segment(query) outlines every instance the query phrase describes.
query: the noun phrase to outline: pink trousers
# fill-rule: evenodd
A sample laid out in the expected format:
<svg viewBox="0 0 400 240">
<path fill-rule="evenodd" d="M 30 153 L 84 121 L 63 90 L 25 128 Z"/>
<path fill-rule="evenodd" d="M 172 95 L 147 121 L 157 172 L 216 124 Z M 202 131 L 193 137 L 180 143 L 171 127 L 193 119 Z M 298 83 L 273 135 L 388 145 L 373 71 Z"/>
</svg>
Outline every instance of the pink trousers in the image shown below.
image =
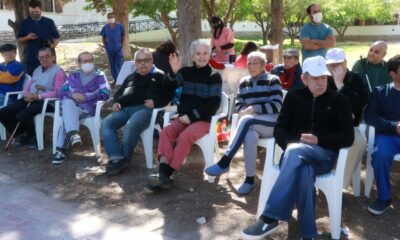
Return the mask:
<svg viewBox="0 0 400 240">
<path fill-rule="evenodd" d="M 163 155 L 167 160 L 168 165 L 176 170 L 179 170 L 183 162 L 187 157 L 190 152 L 195 141 L 199 139 L 209 132 L 210 123 L 205 121 L 197 121 L 188 125 L 184 125 L 177 119 L 175 119 L 165 128 L 161 131 L 158 146 L 158 159 Z M 176 141 L 176 147 L 173 146 Z"/>
</svg>

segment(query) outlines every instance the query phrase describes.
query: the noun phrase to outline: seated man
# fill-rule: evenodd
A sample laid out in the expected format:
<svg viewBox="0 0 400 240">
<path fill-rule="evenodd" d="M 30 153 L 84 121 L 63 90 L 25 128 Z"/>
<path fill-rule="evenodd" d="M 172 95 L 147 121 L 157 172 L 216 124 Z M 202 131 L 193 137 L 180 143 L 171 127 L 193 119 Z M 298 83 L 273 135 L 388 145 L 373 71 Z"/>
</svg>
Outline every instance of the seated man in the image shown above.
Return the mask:
<svg viewBox="0 0 400 240">
<path fill-rule="evenodd" d="M 330 80 L 328 84 L 332 89 L 341 93 L 347 97 L 351 105 L 354 127 L 355 140 L 352 146 L 349 150 L 346 164 L 344 181 L 343 182 L 344 187 L 347 187 L 350 182 L 352 176 L 355 169 L 356 165 L 361 158 L 366 148 L 366 140 L 359 130 L 358 127 L 362 117 L 363 110 L 368 100 L 368 89 L 366 84 L 362 79 L 360 75 L 347 69 L 347 62 L 345 54 L 343 50 L 338 48 L 329 49 L 326 55 L 326 61 L 328 69 L 332 76 L 333 82 L 331 78 L 327 79 Z"/>
<path fill-rule="evenodd" d="M 32 78 L 27 84 L 24 89 L 24 97 L 12 104 L 0 109 L 0 121 L 6 128 L 8 132 L 12 133 L 16 127 L 18 122 L 21 122 L 15 136 L 17 136 L 23 133 L 18 143 L 20 145 L 28 145 L 35 135 L 34 116 L 41 112 L 45 98 L 53 98 L 58 96 L 59 89 L 65 81 L 66 77 L 64 72 L 61 67 L 55 64 L 56 58 L 54 49 L 47 47 L 40 49 L 38 55 L 41 65 L 34 70 Z"/>
<path fill-rule="evenodd" d="M 392 163 L 394 156 L 400 152 L 400 109 L 399 105 L 400 97 L 400 55 L 396 55 L 388 61 L 388 71 L 394 83 L 385 84 L 374 89 L 371 95 L 367 106 L 365 110 L 365 120 L 367 124 L 374 126 L 376 130 L 374 150 L 371 163 L 374 170 L 374 174 L 376 181 L 378 192 L 378 199 L 373 203 L 368 206 L 368 211 L 374 214 L 379 215 L 383 213 L 391 207 L 391 192 L 390 175 Z"/>
<path fill-rule="evenodd" d="M 299 90 L 288 92 L 284 102 L 274 130 L 274 136 L 278 144 L 284 151 L 281 161 L 281 170 L 268 198 L 264 211 L 256 222 L 240 232 L 244 239 L 261 239 L 269 234 L 277 228 L 279 220 L 287 221 L 291 220 L 293 208 L 297 207 L 302 239 L 315 239 L 317 235 L 315 219 L 315 208 L 316 200 L 314 183 L 317 175 L 329 173 L 335 165 L 340 148 L 352 146 L 354 138 L 354 133 L 350 105 L 346 97 L 334 91 L 327 88 L 328 82 L 327 78 L 330 74 L 326 66 L 325 58 L 319 56 L 308 58 L 304 61 L 302 79 L 306 87 Z"/>
<path fill-rule="evenodd" d="M 305 86 L 301 80 L 302 69 L 299 62 L 299 51 L 293 48 L 291 49 L 284 50 L 282 54 L 283 58 L 283 64 L 276 65 L 272 70 L 271 73 L 278 76 L 280 79 L 281 84 L 283 89 L 288 91 L 302 88 Z"/>
<path fill-rule="evenodd" d="M 363 58 L 355 62 L 353 66 L 352 71 L 360 74 L 363 79 L 367 84 L 370 92 L 371 93 L 373 89 L 377 86 L 383 85 L 391 82 L 391 78 L 387 70 L 387 62 L 383 59 L 387 52 L 387 44 L 382 41 L 377 41 L 372 44 L 369 50 L 367 58 Z"/>
<path fill-rule="evenodd" d="M 81 120 L 87 117 L 91 117 L 95 115 L 96 105 L 97 101 L 102 100 L 107 100 L 110 95 L 110 88 L 104 73 L 95 69 L 94 64 L 94 56 L 88 52 L 83 52 L 79 54 L 78 59 L 79 70 L 72 72 L 67 79 L 60 91 L 61 107 L 63 126 L 58 133 L 56 147 L 56 152 L 52 161 L 53 164 L 60 164 L 64 162 L 66 152 L 70 147 L 81 143 L 81 139 L 78 133 Z"/>
<path fill-rule="evenodd" d="M 4 60 L 4 62 L 0 64 L 0 105 L 1 107 L 4 103 L 5 96 L 7 92 L 21 91 L 23 86 L 24 80 L 24 67 L 22 63 L 16 61 L 16 46 L 12 44 L 5 44 L 0 47 L 0 52 Z M 12 100 L 16 99 L 15 95 Z M 10 104 L 10 99 L 9 102 Z"/>
<path fill-rule="evenodd" d="M 208 175 L 217 176 L 229 171 L 230 164 L 234 156 L 242 144 L 244 144 L 244 156 L 246 172 L 246 177 L 244 183 L 238 188 L 237 192 L 241 195 L 247 195 L 255 186 L 254 179 L 256 167 L 257 151 L 257 140 L 260 138 L 272 137 L 273 131 L 273 127 L 275 123 L 282 105 L 282 91 L 278 77 L 274 75 L 266 73 L 264 66 L 266 62 L 266 58 L 264 53 L 256 51 L 249 54 L 247 60 L 249 76 L 242 78 L 239 87 L 239 92 L 237 96 L 236 108 L 239 113 L 240 118 L 235 135 L 225 154 L 224 154 L 219 162 L 205 169 L 205 171 Z"/>
<path fill-rule="evenodd" d="M 114 96 L 113 103 L 113 112 L 104 119 L 102 123 L 101 129 L 104 141 L 104 147 L 109 161 L 106 169 L 106 173 L 111 176 L 119 173 L 129 167 L 134 149 L 140 137 L 141 132 L 147 128 L 151 119 L 152 109 L 162 107 L 168 104 L 174 94 L 173 89 L 163 88 L 164 73 L 153 65 L 152 53 L 147 49 L 140 49 L 134 53 L 136 72 L 128 75 L 121 87 L 117 91 Z M 122 143 L 119 143 L 117 130 L 124 127 Z"/>
</svg>

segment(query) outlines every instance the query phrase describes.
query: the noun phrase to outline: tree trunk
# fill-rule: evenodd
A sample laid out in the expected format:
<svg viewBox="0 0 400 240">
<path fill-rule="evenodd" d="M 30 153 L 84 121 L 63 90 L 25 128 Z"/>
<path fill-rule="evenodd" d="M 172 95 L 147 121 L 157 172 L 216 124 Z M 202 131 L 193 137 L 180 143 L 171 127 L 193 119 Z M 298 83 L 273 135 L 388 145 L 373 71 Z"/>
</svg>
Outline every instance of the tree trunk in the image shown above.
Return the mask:
<svg viewBox="0 0 400 240">
<path fill-rule="evenodd" d="M 281 62 L 282 51 L 283 47 L 283 22 L 282 24 L 283 16 L 283 1 L 279 0 L 272 0 L 271 3 L 272 23 L 272 27 L 271 32 L 272 36 L 271 40 L 271 44 L 279 44 L 279 60 L 275 60 L 273 61 Z"/>
<path fill-rule="evenodd" d="M 8 19 L 8 25 L 13 29 L 16 39 L 19 32 L 21 24 L 24 19 L 28 17 L 28 4 L 29 0 L 14 0 L 16 1 L 11 1 L 12 6 L 14 10 L 15 18 L 15 22 L 11 21 L 13 20 Z M 25 45 L 18 45 L 18 50 L 20 59 L 23 63 L 25 60 Z"/>
<path fill-rule="evenodd" d="M 182 59 L 182 66 L 188 66 L 192 65 L 192 62 L 189 50 L 190 43 L 194 40 L 202 37 L 201 24 L 201 15 L 200 0 L 177 0 L 177 11 L 179 35 L 178 37 L 179 47 L 179 52 Z"/>
<path fill-rule="evenodd" d="M 163 23 L 164 23 L 168 30 L 171 36 L 171 38 L 173 42 L 177 47 L 177 48 L 179 47 L 178 38 L 178 29 L 174 29 L 170 22 L 170 19 L 167 12 L 161 12 L 160 14 L 160 18 Z"/>
<path fill-rule="evenodd" d="M 125 60 L 129 60 L 132 59 L 132 55 L 130 50 L 129 37 L 129 20 L 128 15 L 129 17 L 128 6 L 129 2 L 125 0 L 113 0 L 112 3 L 113 12 L 115 13 L 116 19 L 119 22 L 124 26 L 125 34 L 126 32 L 125 37 L 123 43 L 123 55 Z"/>
</svg>

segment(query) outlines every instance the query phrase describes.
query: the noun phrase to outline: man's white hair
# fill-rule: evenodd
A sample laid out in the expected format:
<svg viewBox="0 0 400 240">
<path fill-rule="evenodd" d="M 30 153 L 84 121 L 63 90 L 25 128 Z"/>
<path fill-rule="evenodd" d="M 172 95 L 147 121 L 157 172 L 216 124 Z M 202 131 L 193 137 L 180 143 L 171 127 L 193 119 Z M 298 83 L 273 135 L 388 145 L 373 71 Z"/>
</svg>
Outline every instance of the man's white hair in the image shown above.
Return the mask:
<svg viewBox="0 0 400 240">
<path fill-rule="evenodd" d="M 264 65 L 267 62 L 266 55 L 265 53 L 259 51 L 255 51 L 250 53 L 249 53 L 247 57 L 248 61 L 251 58 L 258 58 Z"/>
</svg>

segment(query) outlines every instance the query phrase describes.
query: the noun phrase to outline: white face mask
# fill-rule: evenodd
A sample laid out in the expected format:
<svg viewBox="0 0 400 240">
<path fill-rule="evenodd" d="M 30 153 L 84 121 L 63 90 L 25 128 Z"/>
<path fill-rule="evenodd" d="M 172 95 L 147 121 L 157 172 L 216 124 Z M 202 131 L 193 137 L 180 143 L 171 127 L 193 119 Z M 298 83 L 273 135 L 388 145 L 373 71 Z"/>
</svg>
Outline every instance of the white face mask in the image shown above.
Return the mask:
<svg viewBox="0 0 400 240">
<path fill-rule="evenodd" d="M 89 73 L 93 71 L 94 69 L 94 64 L 92 63 L 83 63 L 85 64 L 81 64 L 81 68 L 84 73 Z"/>
<path fill-rule="evenodd" d="M 108 21 L 110 23 L 115 23 L 115 18 L 109 18 Z"/>
<path fill-rule="evenodd" d="M 313 15 L 312 16 L 313 21 L 316 23 L 320 23 L 322 21 L 323 17 L 321 12 L 317 13 Z"/>
</svg>

